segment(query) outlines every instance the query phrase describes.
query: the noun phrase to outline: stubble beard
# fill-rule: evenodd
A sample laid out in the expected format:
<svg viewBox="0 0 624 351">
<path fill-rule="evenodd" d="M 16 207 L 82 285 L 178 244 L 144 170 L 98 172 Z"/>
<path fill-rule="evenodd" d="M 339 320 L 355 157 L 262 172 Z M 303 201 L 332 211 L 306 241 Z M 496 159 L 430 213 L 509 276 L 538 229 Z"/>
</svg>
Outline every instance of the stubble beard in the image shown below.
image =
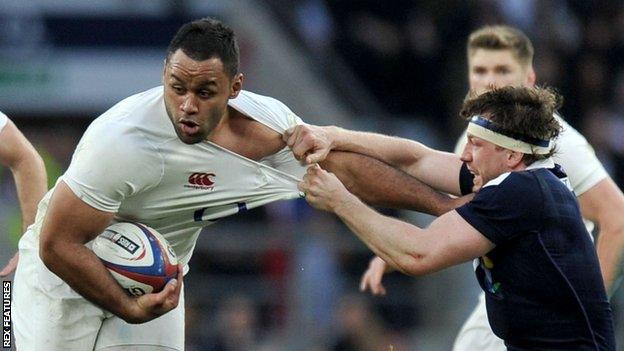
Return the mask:
<svg viewBox="0 0 624 351">
<path fill-rule="evenodd" d="M 206 134 L 202 132 L 200 125 L 200 132 L 193 136 L 185 135 L 181 130 L 180 126 L 179 126 L 177 117 L 172 113 L 166 100 L 164 102 L 166 112 L 171 123 L 177 136 L 183 143 L 191 145 L 196 144 L 205 140 L 207 136 Z"/>
</svg>

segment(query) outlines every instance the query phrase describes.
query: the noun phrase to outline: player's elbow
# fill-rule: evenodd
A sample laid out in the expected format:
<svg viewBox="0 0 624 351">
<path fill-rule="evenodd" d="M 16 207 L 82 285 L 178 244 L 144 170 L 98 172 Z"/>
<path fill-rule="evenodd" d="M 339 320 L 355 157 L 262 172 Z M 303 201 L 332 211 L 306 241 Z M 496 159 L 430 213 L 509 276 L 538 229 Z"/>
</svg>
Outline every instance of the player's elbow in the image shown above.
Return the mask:
<svg viewBox="0 0 624 351">
<path fill-rule="evenodd" d="M 596 224 L 599 229 L 599 236 L 601 236 L 608 241 L 620 241 L 624 240 L 624 217 L 620 214 L 624 212 L 624 206 L 620 205 L 618 211 L 604 211 L 598 219 L 597 217 Z"/>
<path fill-rule="evenodd" d="M 53 264 L 55 253 L 55 251 L 51 245 L 49 245 L 41 244 L 39 248 L 39 254 L 40 258 L 46 267 L 50 269 L 52 264 Z"/>
<path fill-rule="evenodd" d="M 322 168 L 336 175 L 349 191 L 361 198 L 362 193 L 358 187 L 358 173 L 357 171 L 358 159 L 366 158 L 366 156 L 349 152 L 337 151 L 331 151 L 324 160 L 319 163 Z"/>
<path fill-rule="evenodd" d="M 325 159 L 319 163 L 322 168 L 328 171 L 336 174 L 340 174 L 348 172 L 351 164 L 351 159 L 355 157 L 355 154 L 339 151 L 332 151 L 327 154 Z"/>
<path fill-rule="evenodd" d="M 420 276 L 429 274 L 435 272 L 437 269 L 433 265 L 428 255 L 420 253 L 411 253 L 404 255 L 401 259 L 396 262 L 398 270 L 407 275 L 414 276 Z"/>
<path fill-rule="evenodd" d="M 54 264 L 59 256 L 59 251 L 60 253 L 62 243 L 61 243 L 52 235 L 48 235 L 46 232 L 42 231 L 40 238 L 39 245 L 39 254 L 40 258 L 47 268 L 53 271 Z"/>
<path fill-rule="evenodd" d="M 617 221 L 619 222 L 614 224 L 604 231 L 606 235 L 611 237 L 615 239 L 624 240 L 624 221 L 620 220 Z M 603 235 L 603 231 L 602 230 L 599 235 Z"/>
<path fill-rule="evenodd" d="M 27 175 L 40 174 L 46 175 L 45 164 L 42 158 L 36 151 L 33 147 L 25 153 L 23 155 L 20 159 L 19 162 L 12 167 L 12 171 L 22 173 Z"/>
<path fill-rule="evenodd" d="M 33 151 L 30 156 L 30 161 L 31 167 L 39 173 L 41 173 L 46 174 L 45 163 L 43 159 L 40 155 L 39 153 L 34 150 Z"/>
</svg>

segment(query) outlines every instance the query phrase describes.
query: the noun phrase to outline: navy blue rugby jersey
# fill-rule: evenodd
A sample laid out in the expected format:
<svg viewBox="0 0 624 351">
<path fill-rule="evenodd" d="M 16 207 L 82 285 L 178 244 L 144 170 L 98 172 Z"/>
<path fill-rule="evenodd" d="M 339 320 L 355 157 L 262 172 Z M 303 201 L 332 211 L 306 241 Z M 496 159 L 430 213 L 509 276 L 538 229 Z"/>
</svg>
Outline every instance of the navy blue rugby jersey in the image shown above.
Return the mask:
<svg viewBox="0 0 624 351">
<path fill-rule="evenodd" d="M 574 195 L 561 180 L 567 178 L 558 166 L 552 169 L 538 168 L 517 172 L 506 173 L 487 183 L 476 195 L 472 201 L 457 209 L 460 216 L 497 246 L 479 259 L 475 269 L 478 281 L 486 294 L 486 303 L 489 321 L 495 334 L 504 340 L 509 350 L 615 350 L 611 308 L 606 295 L 595 249 L 583 222 L 578 204 Z M 460 177 L 462 191 L 468 191 L 472 186 L 472 176 L 464 165 Z"/>
</svg>

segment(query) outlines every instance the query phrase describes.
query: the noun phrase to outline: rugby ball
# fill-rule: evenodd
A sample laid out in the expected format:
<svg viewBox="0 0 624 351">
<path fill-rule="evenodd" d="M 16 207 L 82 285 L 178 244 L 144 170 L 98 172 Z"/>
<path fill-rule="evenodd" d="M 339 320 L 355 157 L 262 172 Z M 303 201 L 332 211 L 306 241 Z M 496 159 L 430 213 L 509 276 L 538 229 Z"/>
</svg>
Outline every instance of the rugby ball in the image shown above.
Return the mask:
<svg viewBox="0 0 624 351">
<path fill-rule="evenodd" d="M 92 250 L 102 261 L 113 276 L 130 295 L 138 296 L 148 293 L 153 293 L 161 291 L 169 280 L 176 278 L 178 272 L 177 259 L 170 245 L 162 235 L 153 229 L 143 224 L 131 222 L 120 222 L 111 225 L 93 241 Z"/>
</svg>

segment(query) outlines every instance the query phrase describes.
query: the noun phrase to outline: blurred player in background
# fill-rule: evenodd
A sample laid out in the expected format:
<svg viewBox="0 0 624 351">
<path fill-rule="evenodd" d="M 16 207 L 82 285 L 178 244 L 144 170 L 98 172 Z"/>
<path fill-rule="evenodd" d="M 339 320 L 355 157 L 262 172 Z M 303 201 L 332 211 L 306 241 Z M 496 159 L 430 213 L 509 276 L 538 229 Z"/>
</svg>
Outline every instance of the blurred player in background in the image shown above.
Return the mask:
<svg viewBox="0 0 624 351">
<path fill-rule="evenodd" d="M 298 198 L 297 184 L 306 168 L 293 157 L 280 136 L 284 129 L 303 122 L 286 105 L 272 98 L 242 90 L 243 76 L 239 70 L 239 48 L 233 31 L 219 21 L 207 18 L 188 23 L 181 27 L 170 43 L 165 61 L 162 85 L 123 100 L 95 120 L 86 131 L 76 149 L 68 169 L 41 203 L 36 222 L 20 241 L 20 260 L 16 274 L 13 314 L 17 347 L 22 350 L 184 350 L 184 299 L 181 273 L 178 280 L 168 284 L 162 292 L 135 297 L 128 297 L 87 245 L 114 220 L 140 221 L 159 231 L 171 243 L 185 274 L 201 228 L 220 218 L 275 201 Z M 324 165 L 354 184 L 354 190 L 367 199 L 382 204 L 416 208 L 438 214 L 455 207 L 458 201 L 436 192 L 402 173 L 376 160 L 355 154 L 336 153 Z M 389 181 L 370 183 L 370 178 L 383 178 Z M 396 190 L 394 183 L 410 184 Z M 401 203 L 402 197 L 411 203 Z"/>
<path fill-rule="evenodd" d="M 599 233 L 596 246 L 607 291 L 613 292 L 616 279 L 620 273 L 620 266 L 624 244 L 624 195 L 608 175 L 585 138 L 558 115 L 555 116 L 564 128 L 556 142 L 557 152 L 553 157 L 555 163 L 561 165 L 568 176 L 572 187 L 578 199 L 588 230 L 592 231 L 595 223 L 599 229 Z M 511 86 L 534 86 L 536 77 L 533 67 L 533 45 L 526 35 L 517 29 L 506 26 L 487 26 L 473 32 L 469 37 L 467 45 L 468 70 L 470 90 L 475 93 L 480 94 L 494 87 Z M 491 350 L 506 350 L 503 342 L 492 333 L 488 322 L 485 304 L 485 295 L 481 294 L 478 305 L 461 329 L 454 344 L 454 351 Z M 370 289 L 375 294 L 382 294 L 386 291 L 381 283 L 383 274 L 391 269 L 380 258 L 374 258 L 363 276 L 361 289 Z M 466 132 L 457 141 L 455 152 L 460 155 L 466 143 Z"/>
<path fill-rule="evenodd" d="M 18 129 L 12 121 L 4 114 L 0 111 L 0 162 L 11 170 L 16 187 L 17 193 L 22 215 L 22 233 L 30 225 L 34 222 L 37 209 L 37 205 L 47 190 L 47 179 L 46 172 L 43 160 L 31 144 Z M 12 273 L 15 269 L 18 259 L 18 254 L 16 254 L 0 272 L 0 277 L 4 277 Z"/>
<path fill-rule="evenodd" d="M 594 246 L 583 222 L 578 204 L 565 174 L 551 157 L 555 151 L 554 140 L 562 128 L 554 114 L 558 99 L 550 91 L 542 88 L 504 87 L 471 97 L 465 101 L 460 114 L 468 121 L 468 141 L 461 156 L 434 150 L 414 141 L 371 133 L 355 132 L 333 127 L 297 126 L 285 133 L 288 145 L 301 152 L 313 153 L 319 159 L 331 149 L 358 152 L 387 161 L 437 189 L 453 194 L 477 192 L 472 201 L 439 217 L 426 230 L 382 215 L 368 207 L 347 191 L 336 177 L 317 166 L 309 168 L 300 187 L 309 203 L 320 209 L 335 212 L 366 245 L 391 266 L 409 275 L 424 275 L 476 258 L 475 272 L 480 285 L 486 293 L 487 311 L 492 328 L 510 350 L 615 350 L 611 311 Z"/>
</svg>

